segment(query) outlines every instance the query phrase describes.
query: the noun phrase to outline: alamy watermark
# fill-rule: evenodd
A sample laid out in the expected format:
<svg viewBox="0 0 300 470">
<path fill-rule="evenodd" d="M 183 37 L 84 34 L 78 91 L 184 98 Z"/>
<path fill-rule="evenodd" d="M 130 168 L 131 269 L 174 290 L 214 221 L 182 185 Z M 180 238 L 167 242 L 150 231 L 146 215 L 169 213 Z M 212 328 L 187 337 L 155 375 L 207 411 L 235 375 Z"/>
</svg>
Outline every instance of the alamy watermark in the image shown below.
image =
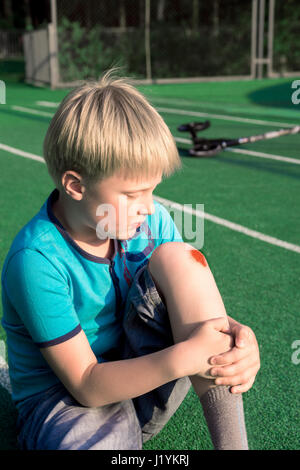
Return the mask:
<svg viewBox="0 0 300 470">
<path fill-rule="evenodd" d="M 300 364 L 300 340 L 296 340 L 292 342 L 291 348 L 296 350 L 292 353 L 291 360 L 293 364 L 298 365 Z"/>
<path fill-rule="evenodd" d="M 6 104 L 6 86 L 4 81 L 0 80 L 0 104 Z"/>
<path fill-rule="evenodd" d="M 300 102 L 300 80 L 294 80 L 292 83 L 291 87 L 296 90 L 292 93 L 291 100 L 294 105 L 298 105 Z"/>
<path fill-rule="evenodd" d="M 149 233 L 144 224 L 147 215 L 149 214 L 148 209 L 145 205 L 138 203 L 128 205 L 127 198 L 120 197 L 117 206 L 110 204 L 101 204 L 97 207 L 96 216 L 101 217 L 96 227 L 96 233 L 98 238 L 102 240 L 109 238 L 131 238 L 135 233 L 138 227 L 132 224 L 140 223 L 139 234 L 139 238 L 145 239 L 149 239 Z M 201 249 L 204 244 L 204 204 L 196 204 L 195 210 L 192 204 L 184 204 L 177 207 L 170 207 L 168 211 L 182 238 L 188 243 L 192 244 L 196 249 Z M 172 240 L 174 236 L 174 231 L 173 224 L 163 222 L 159 225 L 150 225 L 151 234 L 150 235 L 152 239 L 158 239 L 162 238 Z"/>
</svg>

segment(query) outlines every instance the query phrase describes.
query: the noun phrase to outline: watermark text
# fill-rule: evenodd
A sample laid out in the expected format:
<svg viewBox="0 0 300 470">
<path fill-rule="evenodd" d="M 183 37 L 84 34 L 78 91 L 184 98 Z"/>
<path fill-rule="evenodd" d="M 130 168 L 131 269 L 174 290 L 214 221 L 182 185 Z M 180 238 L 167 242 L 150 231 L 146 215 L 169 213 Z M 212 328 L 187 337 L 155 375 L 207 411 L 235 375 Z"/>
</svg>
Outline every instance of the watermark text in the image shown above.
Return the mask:
<svg viewBox="0 0 300 470">
<path fill-rule="evenodd" d="M 6 86 L 4 81 L 0 80 L 0 104 L 6 104 Z"/>
<path fill-rule="evenodd" d="M 294 80 L 292 83 L 291 87 L 296 90 L 292 93 L 291 100 L 294 105 L 298 105 L 300 102 L 300 80 Z"/>
<path fill-rule="evenodd" d="M 182 239 L 193 245 L 200 250 L 204 245 L 204 204 L 196 204 L 195 211 L 192 204 L 183 204 L 182 209 L 173 208 L 169 208 L 170 219 L 165 218 L 158 224 L 149 223 L 150 232 L 146 229 L 145 224 L 146 218 L 149 213 L 149 208 L 141 203 L 127 204 L 127 199 L 120 197 L 117 205 L 105 203 L 98 206 L 96 210 L 96 216 L 100 218 L 96 227 L 96 234 L 99 239 L 115 238 L 124 239 L 131 238 L 139 228 L 139 238 L 144 238 L 148 239 L 150 234 L 151 239 L 165 239 L 172 240 L 174 237 L 174 223 Z M 203 217 L 196 216 L 194 212 L 203 214 Z M 141 224 L 138 227 L 134 224 Z"/>
<path fill-rule="evenodd" d="M 291 346 L 293 350 L 294 349 L 296 350 L 292 353 L 291 360 L 294 365 L 299 365 L 300 363 L 300 340 L 296 340 L 294 341 L 293 342 Z"/>
</svg>

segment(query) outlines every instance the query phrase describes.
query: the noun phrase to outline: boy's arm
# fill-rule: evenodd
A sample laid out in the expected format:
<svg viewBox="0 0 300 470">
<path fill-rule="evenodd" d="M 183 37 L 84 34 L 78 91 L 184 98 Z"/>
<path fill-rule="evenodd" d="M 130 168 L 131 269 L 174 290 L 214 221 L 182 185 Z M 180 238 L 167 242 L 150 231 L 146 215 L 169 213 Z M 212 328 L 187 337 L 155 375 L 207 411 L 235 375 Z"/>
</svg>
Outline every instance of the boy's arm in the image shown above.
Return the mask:
<svg viewBox="0 0 300 470">
<path fill-rule="evenodd" d="M 175 345 L 155 353 L 137 358 L 99 363 L 90 346 L 83 329 L 79 334 L 64 342 L 56 345 L 39 349 L 54 372 L 74 398 L 81 404 L 88 407 L 96 407 L 125 400 L 145 393 L 161 385 L 177 378 L 176 363 L 177 350 Z"/>
<path fill-rule="evenodd" d="M 228 350 L 228 335 L 221 332 L 227 329 L 226 319 L 218 318 L 204 322 L 197 328 L 193 332 L 187 340 L 178 343 L 157 352 L 135 358 L 103 363 L 98 363 L 83 330 L 75 336 L 62 343 L 40 349 L 44 357 L 54 372 L 74 398 L 81 404 L 88 407 L 96 407 L 129 399 L 142 395 L 164 384 L 181 377 L 193 375 L 202 369 L 203 375 L 207 374 L 208 359 L 214 354 Z M 207 344 L 211 344 L 211 349 L 207 348 Z"/>
</svg>

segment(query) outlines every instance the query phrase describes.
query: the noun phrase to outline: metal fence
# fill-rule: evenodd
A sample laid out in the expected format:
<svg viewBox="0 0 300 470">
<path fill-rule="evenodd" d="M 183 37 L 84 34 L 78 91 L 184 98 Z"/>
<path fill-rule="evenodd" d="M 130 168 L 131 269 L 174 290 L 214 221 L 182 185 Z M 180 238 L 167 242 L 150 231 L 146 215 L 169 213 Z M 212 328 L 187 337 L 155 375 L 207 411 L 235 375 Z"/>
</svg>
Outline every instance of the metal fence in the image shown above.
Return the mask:
<svg viewBox="0 0 300 470">
<path fill-rule="evenodd" d="M 274 73 L 278 76 L 296 76 L 300 77 L 300 6 L 298 0 L 287 0 L 283 1 L 277 0 L 274 10 L 274 36 L 273 59 L 273 63 Z"/>
<path fill-rule="evenodd" d="M 54 89 L 59 83 L 57 61 L 56 31 L 52 23 L 49 23 L 47 27 L 25 33 L 23 37 L 24 51 L 26 60 L 25 63 L 25 73 L 26 81 L 39 86 L 51 84 Z"/>
<path fill-rule="evenodd" d="M 270 78 L 300 76 L 300 46 L 298 41 L 300 33 L 300 6 L 296 0 L 286 0 L 285 2 L 272 0 L 252 0 L 252 76 L 259 78 L 266 76 Z"/>
<path fill-rule="evenodd" d="M 243 0 L 242 9 L 240 0 L 232 1 L 236 7 L 231 11 L 226 10 L 226 0 L 213 0 L 206 2 L 199 0 L 117 0 L 103 1 L 58 0 L 52 2 L 56 11 L 54 15 L 58 33 L 58 51 L 60 79 L 63 83 L 100 75 L 103 70 L 115 65 L 122 67 L 125 73 L 140 79 L 155 81 L 175 79 L 195 79 L 213 77 L 238 78 L 251 76 L 251 28 L 252 0 Z"/>
<path fill-rule="evenodd" d="M 111 66 L 121 66 L 123 73 L 145 82 L 158 82 L 240 79 L 300 75 L 299 35 L 300 31 L 300 8 L 293 9 L 290 5 L 298 6 L 298 0 L 285 0 L 285 2 L 270 0 L 214 0 L 208 2 L 201 0 L 88 0 L 50 0 L 51 8 L 51 23 L 54 33 L 49 45 L 50 76 L 52 88 L 71 85 L 88 78 L 96 78 Z"/>
<path fill-rule="evenodd" d="M 12 58 L 17 57 L 23 57 L 23 46 L 22 37 L 23 31 L 4 31 L 0 30 L 0 59 Z"/>
</svg>

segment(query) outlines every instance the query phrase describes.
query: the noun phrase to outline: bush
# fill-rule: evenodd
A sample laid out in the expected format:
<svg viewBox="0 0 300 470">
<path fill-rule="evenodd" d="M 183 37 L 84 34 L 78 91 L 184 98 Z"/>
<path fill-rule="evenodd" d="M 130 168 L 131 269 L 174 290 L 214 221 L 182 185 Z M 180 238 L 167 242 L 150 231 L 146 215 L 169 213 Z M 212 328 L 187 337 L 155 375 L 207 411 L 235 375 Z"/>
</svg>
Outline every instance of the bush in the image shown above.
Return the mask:
<svg viewBox="0 0 300 470">
<path fill-rule="evenodd" d="M 198 30 L 194 32 L 190 29 L 177 26 L 157 26 L 151 30 L 151 46 L 152 68 L 153 77 L 157 78 L 170 77 L 179 77 L 235 75 L 250 74 L 250 32 L 246 31 L 233 33 L 231 27 L 222 26 L 218 35 L 214 36 L 211 28 L 204 26 L 200 26 Z"/>
<path fill-rule="evenodd" d="M 224 25 L 220 28 L 219 34 L 215 35 L 210 27 L 201 26 L 195 33 L 186 27 L 161 24 L 153 24 L 150 35 L 152 74 L 153 78 L 234 75 L 250 74 L 250 30 L 249 25 L 246 21 L 242 28 L 233 33 L 232 27 Z M 58 29 L 59 39 L 59 61 L 62 81 L 69 81 L 96 78 L 113 65 L 122 67 L 123 73 L 139 78 L 145 78 L 145 33 L 143 28 L 128 29 L 123 32 L 116 32 L 104 30 L 98 25 L 89 30 L 83 27 L 77 22 L 72 22 L 64 17 Z"/>
<path fill-rule="evenodd" d="M 81 80 L 93 78 L 97 78 L 101 73 L 112 65 L 113 59 L 113 52 L 111 48 L 102 44 L 101 37 L 101 27 L 95 26 L 90 31 L 80 26 L 79 22 L 72 22 L 64 17 L 58 27 L 58 55 L 61 78 L 62 81 L 68 81 Z"/>
</svg>

